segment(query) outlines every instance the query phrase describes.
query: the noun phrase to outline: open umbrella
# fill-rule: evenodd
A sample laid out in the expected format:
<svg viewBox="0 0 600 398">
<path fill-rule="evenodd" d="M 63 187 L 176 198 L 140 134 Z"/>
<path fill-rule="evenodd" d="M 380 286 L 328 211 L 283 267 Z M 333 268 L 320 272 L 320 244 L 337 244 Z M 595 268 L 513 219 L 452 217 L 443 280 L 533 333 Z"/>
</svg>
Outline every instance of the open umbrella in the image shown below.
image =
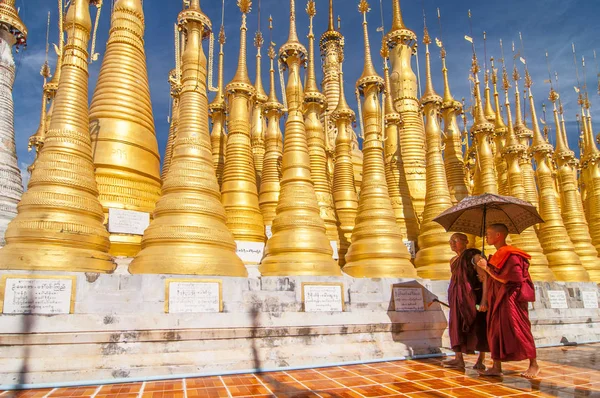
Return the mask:
<svg viewBox="0 0 600 398">
<path fill-rule="evenodd" d="M 544 222 L 533 204 L 513 197 L 486 193 L 481 195 L 464 198 L 456 205 L 443 212 L 433 220 L 441 225 L 448 231 L 460 232 L 484 237 L 486 225 L 501 223 L 507 226 L 509 233 L 519 234 L 529 227 Z"/>
</svg>

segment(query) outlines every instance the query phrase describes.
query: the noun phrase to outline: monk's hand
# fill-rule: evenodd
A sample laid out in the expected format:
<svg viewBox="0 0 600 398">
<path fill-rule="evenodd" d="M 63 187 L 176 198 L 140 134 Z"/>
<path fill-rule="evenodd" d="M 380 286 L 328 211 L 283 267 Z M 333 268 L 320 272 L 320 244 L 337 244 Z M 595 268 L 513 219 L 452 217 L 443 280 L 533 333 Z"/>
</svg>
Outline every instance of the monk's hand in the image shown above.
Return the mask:
<svg viewBox="0 0 600 398">
<path fill-rule="evenodd" d="M 482 301 L 479 306 L 478 309 L 479 312 L 487 312 L 489 307 L 487 303 L 488 302 Z"/>
<path fill-rule="evenodd" d="M 476 265 L 484 270 L 486 270 L 487 264 L 488 264 L 486 259 L 483 257 L 481 257 L 477 260 Z"/>
</svg>

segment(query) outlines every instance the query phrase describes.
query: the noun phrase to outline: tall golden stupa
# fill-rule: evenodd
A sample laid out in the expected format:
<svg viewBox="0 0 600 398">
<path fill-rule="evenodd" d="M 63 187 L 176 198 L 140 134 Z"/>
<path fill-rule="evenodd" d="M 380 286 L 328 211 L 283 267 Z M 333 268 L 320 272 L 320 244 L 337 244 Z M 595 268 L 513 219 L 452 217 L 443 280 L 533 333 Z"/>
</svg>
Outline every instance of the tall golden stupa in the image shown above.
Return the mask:
<svg viewBox="0 0 600 398">
<path fill-rule="evenodd" d="M 103 206 L 110 230 L 111 225 L 109 209 L 130 210 L 147 213 L 152 212 L 159 197 L 161 184 L 160 161 L 153 117 L 144 46 L 144 15 L 141 0 L 116 0 L 112 14 L 111 27 L 102 65 L 91 104 L 89 119 L 95 170 L 99 193 L 99 199 Z M 117 231 L 110 234 L 112 255 L 132 257 L 140 250 L 141 236 Z"/>
</svg>

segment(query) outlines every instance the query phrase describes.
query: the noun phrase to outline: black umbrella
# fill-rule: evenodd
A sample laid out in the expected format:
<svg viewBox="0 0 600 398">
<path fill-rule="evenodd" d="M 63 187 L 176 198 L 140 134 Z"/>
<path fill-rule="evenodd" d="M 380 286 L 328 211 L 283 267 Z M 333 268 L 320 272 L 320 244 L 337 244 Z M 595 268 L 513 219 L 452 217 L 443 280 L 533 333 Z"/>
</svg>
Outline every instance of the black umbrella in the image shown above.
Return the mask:
<svg viewBox="0 0 600 398">
<path fill-rule="evenodd" d="M 533 225 L 544 222 L 533 204 L 513 197 L 486 193 L 481 195 L 464 198 L 456 205 L 443 212 L 433 220 L 443 226 L 447 230 L 481 236 L 485 235 L 486 226 L 493 224 L 505 224 L 510 234 L 519 234 Z"/>
</svg>

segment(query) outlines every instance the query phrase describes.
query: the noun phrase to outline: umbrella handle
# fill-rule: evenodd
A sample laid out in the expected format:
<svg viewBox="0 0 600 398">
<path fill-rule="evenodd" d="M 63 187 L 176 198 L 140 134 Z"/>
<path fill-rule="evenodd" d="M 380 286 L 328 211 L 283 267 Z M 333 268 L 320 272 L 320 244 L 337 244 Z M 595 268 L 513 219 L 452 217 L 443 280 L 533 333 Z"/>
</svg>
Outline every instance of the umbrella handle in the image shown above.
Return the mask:
<svg viewBox="0 0 600 398">
<path fill-rule="evenodd" d="M 486 204 L 484 204 L 483 209 L 483 215 L 482 234 L 482 256 L 486 255 L 485 254 L 485 241 L 486 221 L 486 215 L 487 209 Z"/>
</svg>

